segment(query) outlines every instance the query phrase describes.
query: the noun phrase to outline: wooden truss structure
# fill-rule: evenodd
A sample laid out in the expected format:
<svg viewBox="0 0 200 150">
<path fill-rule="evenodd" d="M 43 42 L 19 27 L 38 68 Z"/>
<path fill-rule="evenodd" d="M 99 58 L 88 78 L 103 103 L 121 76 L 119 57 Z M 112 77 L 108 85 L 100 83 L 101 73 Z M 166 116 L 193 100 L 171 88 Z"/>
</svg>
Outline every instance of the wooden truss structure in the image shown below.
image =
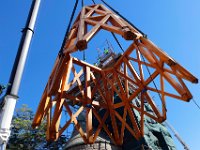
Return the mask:
<svg viewBox="0 0 200 150">
<path fill-rule="evenodd" d="M 123 144 L 124 132 L 126 128 L 138 141 L 144 134 L 144 125 L 143 120 L 145 115 L 153 119 L 158 122 L 163 122 L 166 118 L 166 111 L 165 96 L 171 97 L 188 102 L 193 97 L 182 80 L 187 80 L 193 83 L 199 82 L 195 77 L 159 48 L 148 39 L 143 37 L 141 33 L 127 22 L 101 4 L 99 5 L 84 6 L 73 25 L 64 46 L 63 54 L 58 56 L 42 97 L 32 125 L 35 127 L 39 125 L 44 117 L 47 117 L 47 140 L 56 140 L 65 130 L 73 122 L 75 127 L 79 132 L 85 143 L 94 143 L 101 130 L 104 130 L 115 144 L 119 145 Z M 87 48 L 87 44 L 99 30 L 106 30 L 120 35 L 126 40 L 132 40 L 133 42 L 118 60 L 110 67 L 103 69 L 92 65 L 71 56 L 70 53 Z M 152 91 L 157 93 L 161 96 L 162 110 L 158 109 L 154 101 L 149 94 Z M 62 127 L 60 124 L 63 108 L 67 112 L 70 117 Z M 86 122 L 86 126 L 84 130 L 77 119 L 77 118 L 84 111 Z M 165 90 L 165 84 L 170 85 L 177 92 L 173 93 Z M 141 118 L 139 124 L 134 115 L 134 111 L 139 111 Z M 160 85 L 157 88 L 150 85 L 158 77 Z M 95 131 L 93 127 L 93 117 L 98 121 L 98 126 Z M 145 108 L 145 102 L 151 107 L 153 113 L 149 113 Z M 144 67 L 150 68 L 152 73 L 148 75 L 144 73 Z M 120 98 L 121 102 L 115 102 L 113 97 L 117 94 Z M 74 113 L 71 108 L 76 105 L 80 107 Z M 140 105 L 136 105 L 133 100 L 140 98 Z M 124 111 L 120 115 L 117 110 L 120 108 Z M 89 32 L 87 25 L 94 27 Z M 106 121 L 109 118 L 111 121 L 109 125 Z M 104 110 L 103 116 L 98 112 Z M 127 124 L 127 118 L 132 122 Z M 79 70 L 74 66 L 79 66 Z"/>
</svg>

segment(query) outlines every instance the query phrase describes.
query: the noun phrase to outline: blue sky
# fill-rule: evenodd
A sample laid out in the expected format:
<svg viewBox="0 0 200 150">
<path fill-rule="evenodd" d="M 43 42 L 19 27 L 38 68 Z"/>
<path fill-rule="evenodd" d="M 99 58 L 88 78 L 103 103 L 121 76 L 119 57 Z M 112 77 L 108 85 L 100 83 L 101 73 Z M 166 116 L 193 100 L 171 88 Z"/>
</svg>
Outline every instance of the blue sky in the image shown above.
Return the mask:
<svg viewBox="0 0 200 150">
<path fill-rule="evenodd" d="M 199 68 L 200 64 L 199 57 L 200 13 L 200 0 L 175 0 L 161 1 L 157 0 L 151 1 L 147 0 L 137 1 L 128 0 L 120 1 L 107 0 L 107 2 L 141 30 L 148 35 L 148 38 L 170 55 L 173 58 L 194 74 L 198 78 L 200 78 L 200 73 Z M 23 104 L 28 104 L 35 112 L 41 96 L 62 43 L 73 5 L 75 1 L 53 0 L 46 1 L 42 0 L 38 18 L 36 25 L 35 32 L 30 49 L 20 89 L 19 94 L 19 99 L 16 106 L 19 107 Z M 31 4 L 31 0 L 23 0 L 19 1 L 7 0 L 2 0 L 0 6 L 0 79 L 0 84 L 7 84 L 19 43 L 21 35 L 21 31 L 25 24 L 28 12 Z M 192 101 L 188 103 L 173 99 L 167 99 L 168 116 L 168 120 L 179 133 L 192 150 L 199 150 L 200 120 L 200 112 Z M 195 100 L 200 104 L 200 84 L 196 85 L 186 82 L 193 95 Z M 177 148 L 180 149 L 184 149 L 181 145 L 176 142 Z M 91 0 L 84 0 L 91 5 Z M 100 42 L 100 46 L 103 43 L 104 39 Z M 85 54 L 89 58 L 89 52 Z M 78 13 L 80 10 L 80 6 L 79 4 Z"/>
</svg>

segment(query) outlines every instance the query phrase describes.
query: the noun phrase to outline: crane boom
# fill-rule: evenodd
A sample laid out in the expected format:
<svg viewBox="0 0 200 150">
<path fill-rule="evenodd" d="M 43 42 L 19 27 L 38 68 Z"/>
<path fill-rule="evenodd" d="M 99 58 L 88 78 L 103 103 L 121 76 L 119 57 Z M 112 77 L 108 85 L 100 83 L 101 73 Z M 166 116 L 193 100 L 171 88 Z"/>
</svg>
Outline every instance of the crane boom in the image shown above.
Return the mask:
<svg viewBox="0 0 200 150">
<path fill-rule="evenodd" d="M 10 129 L 11 121 L 13 116 L 16 103 L 16 102 L 18 98 L 18 92 L 20 85 L 22 76 L 28 53 L 29 48 L 33 33 L 34 33 L 34 28 L 39 8 L 41 0 L 33 0 L 32 2 L 31 9 L 30 9 L 25 28 L 23 29 L 23 33 L 21 39 L 16 57 L 10 78 L 9 84 L 11 85 L 7 90 L 6 94 L 3 99 L 1 103 L 0 122 L 0 142 L 1 146 L 0 149 L 3 150 L 6 148 L 6 144 L 10 135 Z"/>
</svg>

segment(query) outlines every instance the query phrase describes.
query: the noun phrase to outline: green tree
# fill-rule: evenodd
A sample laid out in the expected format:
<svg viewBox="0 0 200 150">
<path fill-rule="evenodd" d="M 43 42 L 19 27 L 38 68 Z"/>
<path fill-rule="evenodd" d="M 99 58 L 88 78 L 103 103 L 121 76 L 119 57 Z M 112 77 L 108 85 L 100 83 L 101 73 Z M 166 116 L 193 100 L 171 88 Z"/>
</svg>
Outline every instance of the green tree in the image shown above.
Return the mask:
<svg viewBox="0 0 200 150">
<path fill-rule="evenodd" d="M 6 86 L 0 84 L 0 96 L 6 88 Z"/>
<path fill-rule="evenodd" d="M 14 117 L 13 116 L 12 125 L 11 134 L 7 147 L 8 150 L 19 150 L 17 149 L 23 150 L 33 150 L 52 149 L 58 149 L 62 147 L 65 142 L 66 144 L 66 138 L 65 136 L 61 136 L 58 140 L 59 141 L 49 143 L 45 141 L 47 140 L 45 138 L 46 124 L 46 120 L 43 121 L 40 126 L 36 129 L 32 129 L 32 127 L 31 126 L 34 115 L 32 110 L 26 105 L 22 105 L 22 106 L 19 110 L 18 108 Z"/>
</svg>

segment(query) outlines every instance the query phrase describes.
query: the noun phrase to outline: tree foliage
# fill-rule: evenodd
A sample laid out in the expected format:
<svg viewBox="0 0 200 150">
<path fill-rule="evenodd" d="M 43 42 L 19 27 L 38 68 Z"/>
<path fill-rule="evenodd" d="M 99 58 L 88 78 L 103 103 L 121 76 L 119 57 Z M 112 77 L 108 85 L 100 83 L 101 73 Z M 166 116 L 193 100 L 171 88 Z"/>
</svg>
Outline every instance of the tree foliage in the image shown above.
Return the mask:
<svg viewBox="0 0 200 150">
<path fill-rule="evenodd" d="M 18 109 L 17 110 L 15 116 L 13 117 L 12 124 L 11 134 L 7 147 L 8 150 L 12 150 L 10 149 L 16 150 L 20 149 L 27 150 L 38 150 L 47 149 L 45 150 L 51 149 L 55 149 L 53 150 L 60 149 L 66 142 L 66 136 L 62 136 L 55 142 L 47 142 L 45 138 L 46 125 L 46 121 L 45 119 L 37 129 L 33 129 L 31 126 L 34 115 L 32 110 L 26 105 L 22 105 L 22 107 Z"/>
<path fill-rule="evenodd" d="M 6 86 L 0 84 L 0 96 L 6 88 Z"/>
</svg>

